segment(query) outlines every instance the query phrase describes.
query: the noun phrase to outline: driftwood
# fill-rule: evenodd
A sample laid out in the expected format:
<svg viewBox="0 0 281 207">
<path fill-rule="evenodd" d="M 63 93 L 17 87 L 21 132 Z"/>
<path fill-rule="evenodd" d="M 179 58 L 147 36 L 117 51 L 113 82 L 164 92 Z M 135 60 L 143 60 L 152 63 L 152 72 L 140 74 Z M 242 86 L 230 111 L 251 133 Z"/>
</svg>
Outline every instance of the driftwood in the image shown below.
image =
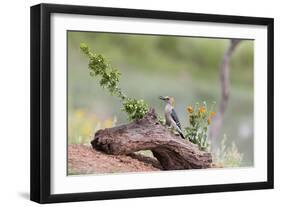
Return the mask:
<svg viewBox="0 0 281 207">
<path fill-rule="evenodd" d="M 198 149 L 197 145 L 194 144 L 175 135 L 166 127 L 159 123 L 154 109 L 151 109 L 145 116 L 143 119 L 132 122 L 128 124 L 97 131 L 94 138 L 91 143 L 93 148 L 109 154 L 120 155 L 127 155 L 142 150 L 151 150 L 153 154 L 158 160 L 164 170 L 196 169 L 203 168 L 207 168 L 211 167 L 212 157 L 210 153 Z"/>
</svg>

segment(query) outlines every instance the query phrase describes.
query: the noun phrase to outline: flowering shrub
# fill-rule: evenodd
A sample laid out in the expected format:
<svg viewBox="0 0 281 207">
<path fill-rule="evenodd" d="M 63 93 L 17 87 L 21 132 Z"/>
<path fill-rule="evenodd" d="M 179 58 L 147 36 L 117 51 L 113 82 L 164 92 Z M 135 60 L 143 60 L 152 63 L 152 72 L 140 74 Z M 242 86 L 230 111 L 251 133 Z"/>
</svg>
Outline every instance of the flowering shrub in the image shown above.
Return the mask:
<svg viewBox="0 0 281 207">
<path fill-rule="evenodd" d="M 186 110 L 188 114 L 189 126 L 185 128 L 185 138 L 186 138 L 193 143 L 198 145 L 201 150 L 206 150 L 209 146 L 208 140 L 207 139 L 208 127 L 211 123 L 212 119 L 215 115 L 216 114 L 213 110 L 215 104 L 214 102 L 211 106 L 209 110 L 205 101 L 201 105 L 197 102 L 194 108 L 190 105 L 191 106 L 188 106 Z"/>
<path fill-rule="evenodd" d="M 89 60 L 88 67 L 90 71 L 90 76 L 99 78 L 99 82 L 100 86 L 107 89 L 112 95 L 116 95 L 121 101 L 123 105 L 122 110 L 126 112 L 129 120 L 141 119 L 148 111 L 148 105 L 142 100 L 137 100 L 133 98 L 129 98 L 123 93 L 121 89 L 118 85 L 121 75 L 120 70 L 113 68 L 110 64 L 106 62 L 106 59 L 102 55 L 91 52 L 89 48 L 85 43 L 81 43 L 80 48 L 84 54 L 88 56 Z"/>
</svg>

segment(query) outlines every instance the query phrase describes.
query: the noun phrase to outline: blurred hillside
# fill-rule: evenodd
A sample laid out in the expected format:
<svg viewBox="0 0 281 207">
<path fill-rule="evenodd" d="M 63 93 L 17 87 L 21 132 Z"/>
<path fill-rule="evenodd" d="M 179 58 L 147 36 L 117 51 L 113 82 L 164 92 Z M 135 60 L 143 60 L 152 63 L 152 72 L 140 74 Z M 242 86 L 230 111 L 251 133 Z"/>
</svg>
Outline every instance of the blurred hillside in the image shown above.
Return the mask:
<svg viewBox="0 0 281 207">
<path fill-rule="evenodd" d="M 118 100 L 101 89 L 97 81 L 89 76 L 88 60 L 80 51 L 79 46 L 81 42 L 85 42 L 96 53 L 103 54 L 113 67 L 118 68 L 121 72 L 121 87 L 129 96 L 144 100 L 157 110 L 159 115 L 163 115 L 164 104 L 158 99 L 159 95 L 169 95 L 175 98 L 175 108 L 183 126 L 187 126 L 186 106 L 198 102 L 206 101 L 210 103 L 214 101 L 219 102 L 220 98 L 219 68 L 223 54 L 229 44 L 229 40 L 225 39 L 198 38 L 166 36 L 135 35 L 82 32 L 68 32 L 68 81 L 69 139 L 70 143 L 84 143 L 89 141 L 89 134 L 100 128 L 109 127 L 127 122 L 126 115 L 120 109 L 121 105 Z M 239 149 L 244 155 L 243 165 L 253 165 L 253 159 L 253 41 L 245 40 L 240 43 L 231 60 L 231 89 L 230 100 L 221 134 L 215 141 L 217 146 L 225 133 L 228 138 L 228 143 L 235 141 Z"/>
</svg>

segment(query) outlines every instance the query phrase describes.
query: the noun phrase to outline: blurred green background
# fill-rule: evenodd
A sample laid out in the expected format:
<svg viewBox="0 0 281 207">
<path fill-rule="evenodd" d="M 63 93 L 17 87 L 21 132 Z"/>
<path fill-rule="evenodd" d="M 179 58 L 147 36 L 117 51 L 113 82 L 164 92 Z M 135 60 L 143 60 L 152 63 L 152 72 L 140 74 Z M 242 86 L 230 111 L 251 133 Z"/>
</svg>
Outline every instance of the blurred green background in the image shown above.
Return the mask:
<svg viewBox="0 0 281 207">
<path fill-rule="evenodd" d="M 90 143 L 90 135 L 99 129 L 118 125 L 127 122 L 125 113 L 120 111 L 121 105 L 118 99 L 109 95 L 109 93 L 100 87 L 97 80 L 90 77 L 88 67 L 88 59 L 79 49 L 80 42 L 85 42 L 96 54 L 102 54 L 112 66 L 120 70 L 122 74 L 120 83 L 122 89 L 128 96 L 143 99 L 152 107 L 156 109 L 159 115 L 163 116 L 164 103 L 158 99 L 159 95 L 175 97 L 175 107 L 182 125 L 187 127 L 188 121 L 186 110 L 187 105 L 205 101 L 209 104 L 216 100 L 218 108 L 220 97 L 219 68 L 225 51 L 229 44 L 229 39 L 200 38 L 188 37 L 141 35 L 68 31 L 68 143 Z M 220 135 L 212 143 L 213 147 L 218 147 L 225 134 L 227 136 L 226 145 L 230 145 L 234 140 L 238 149 L 243 155 L 242 166 L 253 166 L 253 54 L 254 42 L 250 40 L 243 40 L 236 49 L 231 59 L 230 77 L 231 81 L 230 98 Z"/>
</svg>

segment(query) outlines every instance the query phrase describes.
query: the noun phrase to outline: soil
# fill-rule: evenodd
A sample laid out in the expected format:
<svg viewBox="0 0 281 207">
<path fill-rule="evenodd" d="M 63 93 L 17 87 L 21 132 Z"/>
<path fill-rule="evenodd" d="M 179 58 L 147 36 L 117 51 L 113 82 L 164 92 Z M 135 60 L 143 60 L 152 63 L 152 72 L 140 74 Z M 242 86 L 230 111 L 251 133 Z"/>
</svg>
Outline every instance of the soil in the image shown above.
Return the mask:
<svg viewBox="0 0 281 207">
<path fill-rule="evenodd" d="M 135 172 L 157 171 L 161 170 L 161 166 L 157 160 L 152 157 L 145 156 L 139 153 L 135 153 L 128 155 L 109 155 L 94 149 L 89 145 L 74 144 L 70 144 L 68 147 L 68 175 L 90 174 L 105 173 Z"/>
</svg>

